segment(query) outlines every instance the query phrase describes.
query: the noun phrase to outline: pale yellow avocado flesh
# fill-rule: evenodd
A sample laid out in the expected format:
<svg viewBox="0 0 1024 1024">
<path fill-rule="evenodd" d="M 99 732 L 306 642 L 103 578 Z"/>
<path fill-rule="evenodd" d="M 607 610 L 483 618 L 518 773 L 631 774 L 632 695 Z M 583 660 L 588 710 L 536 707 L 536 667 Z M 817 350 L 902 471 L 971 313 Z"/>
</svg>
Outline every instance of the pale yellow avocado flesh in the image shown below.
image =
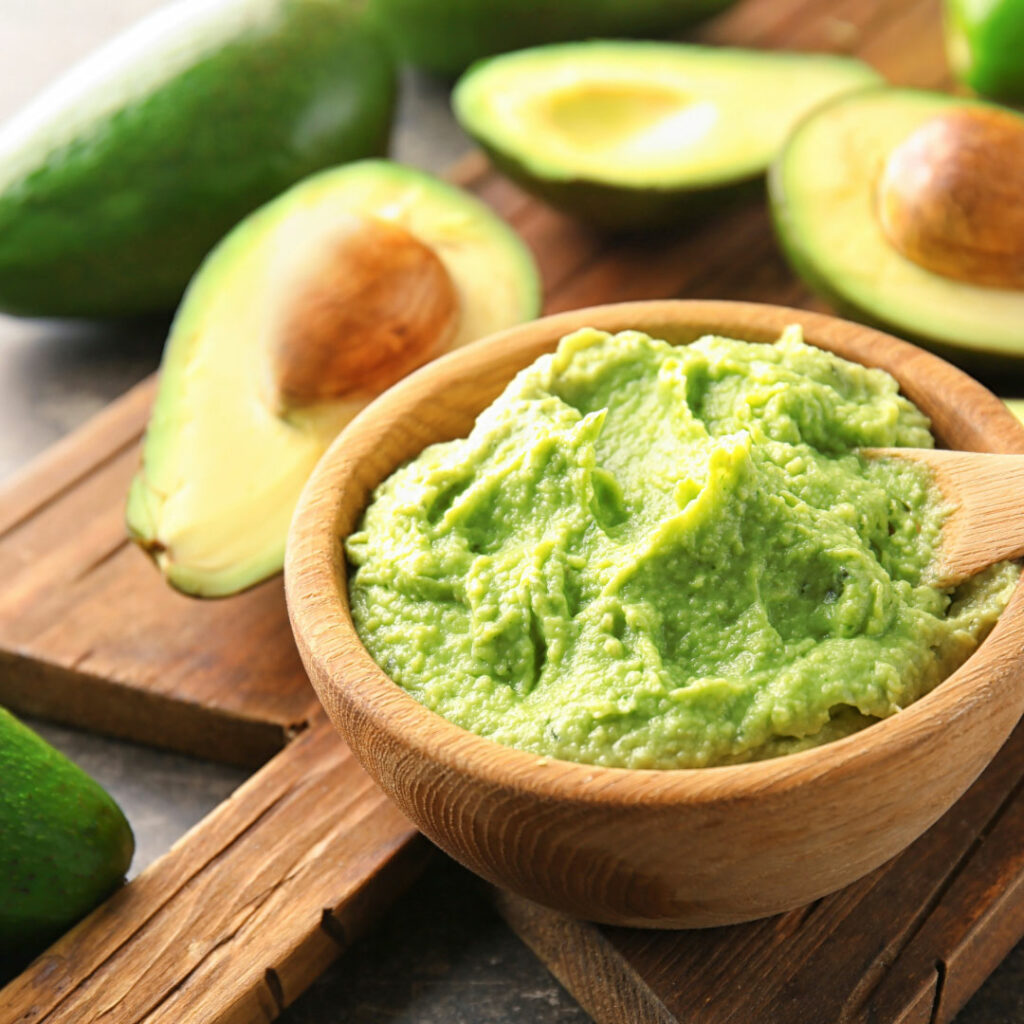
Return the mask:
<svg viewBox="0 0 1024 1024">
<path fill-rule="evenodd" d="M 151 553 L 170 584 L 198 596 L 219 596 L 239 591 L 279 571 L 283 562 L 286 534 L 298 496 L 315 463 L 343 426 L 374 396 L 366 395 L 290 411 L 286 418 L 276 414 L 267 379 L 267 335 L 280 294 L 282 245 L 294 246 L 308 224 L 313 239 L 333 217 L 354 213 L 395 222 L 431 246 L 442 260 L 459 294 L 460 318 L 452 349 L 538 314 L 540 293 L 534 260 L 512 230 L 473 197 L 424 173 L 384 161 L 364 161 L 311 177 L 248 217 L 213 251 L 194 278 L 174 321 L 162 362 L 159 390 L 144 443 L 142 465 L 128 493 L 127 522 L 133 537 Z"/>
<path fill-rule="evenodd" d="M 459 120 L 482 142 L 540 177 L 661 188 L 684 181 L 690 188 L 759 175 L 775 155 L 792 124 L 816 105 L 834 95 L 880 82 L 879 75 L 861 61 L 828 55 L 788 54 L 654 42 L 598 41 L 539 47 L 493 58 L 472 69 L 458 84 L 453 100 Z"/>
<path fill-rule="evenodd" d="M 902 256 L 886 239 L 876 213 L 877 183 L 890 152 L 926 121 L 955 107 L 973 105 L 973 101 L 915 90 L 877 89 L 839 98 L 811 115 L 795 130 L 771 173 L 772 206 L 782 242 L 798 270 L 844 305 L 899 332 L 965 349 L 1024 359 L 1024 292 L 968 284 L 930 272 Z"/>
</svg>

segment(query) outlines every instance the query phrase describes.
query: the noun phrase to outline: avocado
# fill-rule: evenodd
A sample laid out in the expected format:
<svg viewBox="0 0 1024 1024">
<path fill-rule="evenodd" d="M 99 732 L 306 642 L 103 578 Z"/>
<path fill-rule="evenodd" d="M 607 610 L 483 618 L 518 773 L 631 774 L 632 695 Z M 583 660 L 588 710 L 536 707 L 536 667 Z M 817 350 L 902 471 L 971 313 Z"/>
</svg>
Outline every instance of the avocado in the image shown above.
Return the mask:
<svg viewBox="0 0 1024 1024">
<path fill-rule="evenodd" d="M 653 42 L 594 41 L 541 47 L 496 57 L 473 66 L 459 81 L 452 96 L 456 118 L 508 176 L 555 206 L 602 227 L 621 229 L 662 225 L 705 210 L 711 195 L 755 185 L 776 154 L 790 128 L 803 114 L 826 98 L 881 81 L 870 67 L 852 58 L 765 52 Z"/>
<path fill-rule="evenodd" d="M 1024 364 L 1024 291 L 968 283 L 935 273 L 906 258 L 889 242 L 878 214 L 878 184 L 891 153 L 924 124 L 953 110 L 990 107 L 984 103 L 926 91 L 879 88 L 837 98 L 810 114 L 792 133 L 771 171 L 768 186 L 777 236 L 795 271 L 844 313 L 911 338 L 980 373 Z"/>
<path fill-rule="evenodd" d="M 98 783 L 9 712 L 0 707 L 0 949 L 0 978 L 12 974 L 105 898 L 121 882 L 134 852 L 133 834 L 120 808 Z"/>
<path fill-rule="evenodd" d="M 946 47 L 951 67 L 958 78 L 982 95 L 1008 103 L 1024 103 L 1024 3 L 1018 0 L 944 0 L 944 17 Z"/>
<path fill-rule="evenodd" d="M 389 137 L 396 77 L 386 44 L 358 12 L 356 0 L 182 0 L 151 15 L 66 74 L 0 131 L 0 309 L 22 315 L 118 315 L 173 308 L 189 279 L 210 247 L 245 214 L 313 171 L 345 161 L 384 153 Z"/>
<path fill-rule="evenodd" d="M 456 76 L 478 58 L 540 44 L 598 37 L 642 36 L 657 35 L 684 27 L 727 8 L 735 0 L 559 0 L 547 3 L 525 0 L 368 0 L 368 14 L 388 37 L 401 59 L 444 76 Z"/>
<path fill-rule="evenodd" d="M 538 314 L 540 291 L 534 259 L 513 231 L 476 198 L 423 172 L 391 162 L 369 160 L 316 174 L 252 214 L 220 243 L 199 269 L 173 322 L 162 361 L 159 389 L 143 446 L 142 465 L 131 486 L 126 510 L 129 530 L 175 588 L 199 596 L 221 596 L 246 588 L 281 569 L 288 523 L 301 490 L 316 461 L 345 423 L 377 393 L 428 358 Z"/>
</svg>

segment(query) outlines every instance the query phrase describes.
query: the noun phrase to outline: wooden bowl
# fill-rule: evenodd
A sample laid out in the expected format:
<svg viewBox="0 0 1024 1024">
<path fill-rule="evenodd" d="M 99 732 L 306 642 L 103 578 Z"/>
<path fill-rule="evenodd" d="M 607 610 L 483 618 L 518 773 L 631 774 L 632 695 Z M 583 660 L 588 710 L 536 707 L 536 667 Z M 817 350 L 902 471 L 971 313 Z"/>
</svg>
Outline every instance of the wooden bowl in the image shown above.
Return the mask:
<svg viewBox="0 0 1024 1024">
<path fill-rule="evenodd" d="M 660 927 L 713 927 L 781 912 L 816 899 L 862 876 L 904 848 L 948 809 L 989 762 L 1024 710 L 1024 589 L 1019 585 L 995 629 L 968 661 L 929 695 L 898 714 L 850 737 L 804 752 L 744 765 L 688 770 L 613 769 L 539 758 L 463 731 L 421 705 L 387 677 L 363 647 L 350 620 L 342 540 L 355 526 L 374 486 L 431 442 L 467 435 L 478 413 L 497 396 L 515 372 L 554 347 L 561 336 L 583 325 L 614 331 L 633 327 L 680 344 L 711 332 L 756 341 L 772 341 L 788 323 L 802 323 L 807 341 L 867 365 L 883 367 L 898 378 L 906 395 L 930 416 L 940 443 L 965 450 L 1024 452 L 1024 430 L 998 399 L 962 372 L 921 349 L 857 324 L 794 309 L 727 302 L 657 301 L 604 306 L 560 314 L 517 327 L 431 363 L 385 393 L 348 426 L 314 470 L 293 521 L 286 561 L 287 605 L 303 662 L 327 712 L 366 770 L 425 834 L 456 859 L 497 885 L 570 914 L 617 925 Z"/>
</svg>

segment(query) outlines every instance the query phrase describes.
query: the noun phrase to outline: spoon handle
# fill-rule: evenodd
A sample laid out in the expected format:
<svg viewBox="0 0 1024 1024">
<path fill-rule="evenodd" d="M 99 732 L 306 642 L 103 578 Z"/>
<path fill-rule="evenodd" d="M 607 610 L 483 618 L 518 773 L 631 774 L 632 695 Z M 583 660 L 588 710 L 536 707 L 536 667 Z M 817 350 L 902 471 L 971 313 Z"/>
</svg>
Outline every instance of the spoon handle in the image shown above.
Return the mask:
<svg viewBox="0 0 1024 1024">
<path fill-rule="evenodd" d="M 862 454 L 874 458 L 892 457 L 906 459 L 925 464 L 933 471 L 935 482 L 952 510 L 943 527 L 941 547 L 930 582 L 941 587 L 954 585 L 997 562 L 1024 556 L 1024 455 L 979 453 L 944 450 L 894 448 L 890 449 L 862 449 Z"/>
</svg>

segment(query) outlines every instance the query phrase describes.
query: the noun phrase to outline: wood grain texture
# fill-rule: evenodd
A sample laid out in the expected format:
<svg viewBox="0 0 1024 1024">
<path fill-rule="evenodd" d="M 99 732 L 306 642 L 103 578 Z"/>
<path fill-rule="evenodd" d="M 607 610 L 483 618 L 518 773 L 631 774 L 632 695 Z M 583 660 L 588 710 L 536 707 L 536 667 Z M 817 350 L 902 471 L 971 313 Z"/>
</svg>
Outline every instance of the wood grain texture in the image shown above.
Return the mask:
<svg viewBox="0 0 1024 1024">
<path fill-rule="evenodd" d="M 410 825 L 355 764 L 351 754 L 321 717 L 161 858 L 55 944 L 0 993 L 1 1019 L 20 1024 L 75 1024 L 100 1020 L 125 1024 L 179 1024 L 184 1021 L 237 1022 L 271 1021 L 307 986 L 422 869 L 430 853 Z"/>
<path fill-rule="evenodd" d="M 864 449 L 864 454 L 874 458 L 903 459 L 928 467 L 949 508 L 942 530 L 941 545 L 929 574 L 932 584 L 942 587 L 951 586 L 1000 561 L 1024 556 L 1024 456 L 923 449 Z"/>
<path fill-rule="evenodd" d="M 1019 727 L 991 765 L 954 808 L 898 857 L 845 890 L 784 915 L 726 928 L 687 932 L 660 932 L 600 927 L 561 915 L 503 892 L 492 894 L 499 912 L 589 1010 L 599 1024 L 617 1024 L 626 1020 L 712 1024 L 801 1024 L 822 1021 L 850 1024 L 946 1024 L 1024 931 L 1024 889 L 1020 838 L 1024 824 L 1024 727 Z M 580 973 L 589 964 L 594 973 Z"/>
<path fill-rule="evenodd" d="M 140 551 L 126 539 L 123 514 L 126 489 L 138 462 L 138 446 L 155 387 L 147 380 L 79 430 L 8 485 L 0 497 L 0 567 L 5 583 L 0 592 L 0 701 L 16 710 L 143 742 L 245 765 L 261 764 L 308 721 L 317 706 L 291 642 L 279 580 L 272 580 L 230 601 L 201 603 L 171 590 Z"/>
<path fill-rule="evenodd" d="M 967 789 L 1012 730 L 1024 710 L 1024 586 L 1019 586 L 994 630 L 970 658 L 938 688 L 900 713 L 846 739 L 780 759 L 703 770 L 633 771 L 549 760 L 492 743 L 453 726 L 391 682 L 360 643 L 350 617 L 341 539 L 354 529 L 375 485 L 429 444 L 467 434 L 475 418 L 519 370 L 555 347 L 560 337 L 585 325 L 609 331 L 633 328 L 682 344 L 708 333 L 771 342 L 790 324 L 800 324 L 808 342 L 860 363 L 888 370 L 931 421 L 939 443 L 965 450 L 1024 454 L 1024 429 L 1000 401 L 957 368 L 920 349 L 864 326 L 790 308 L 727 302 L 651 301 L 575 310 L 522 325 L 434 361 L 378 398 L 338 437 L 310 478 L 293 520 L 285 569 L 289 611 L 301 655 L 323 705 L 370 774 L 429 838 L 494 884 L 561 911 L 612 924 L 675 928 L 726 925 L 798 907 L 861 878 L 917 838 Z"/>
</svg>

